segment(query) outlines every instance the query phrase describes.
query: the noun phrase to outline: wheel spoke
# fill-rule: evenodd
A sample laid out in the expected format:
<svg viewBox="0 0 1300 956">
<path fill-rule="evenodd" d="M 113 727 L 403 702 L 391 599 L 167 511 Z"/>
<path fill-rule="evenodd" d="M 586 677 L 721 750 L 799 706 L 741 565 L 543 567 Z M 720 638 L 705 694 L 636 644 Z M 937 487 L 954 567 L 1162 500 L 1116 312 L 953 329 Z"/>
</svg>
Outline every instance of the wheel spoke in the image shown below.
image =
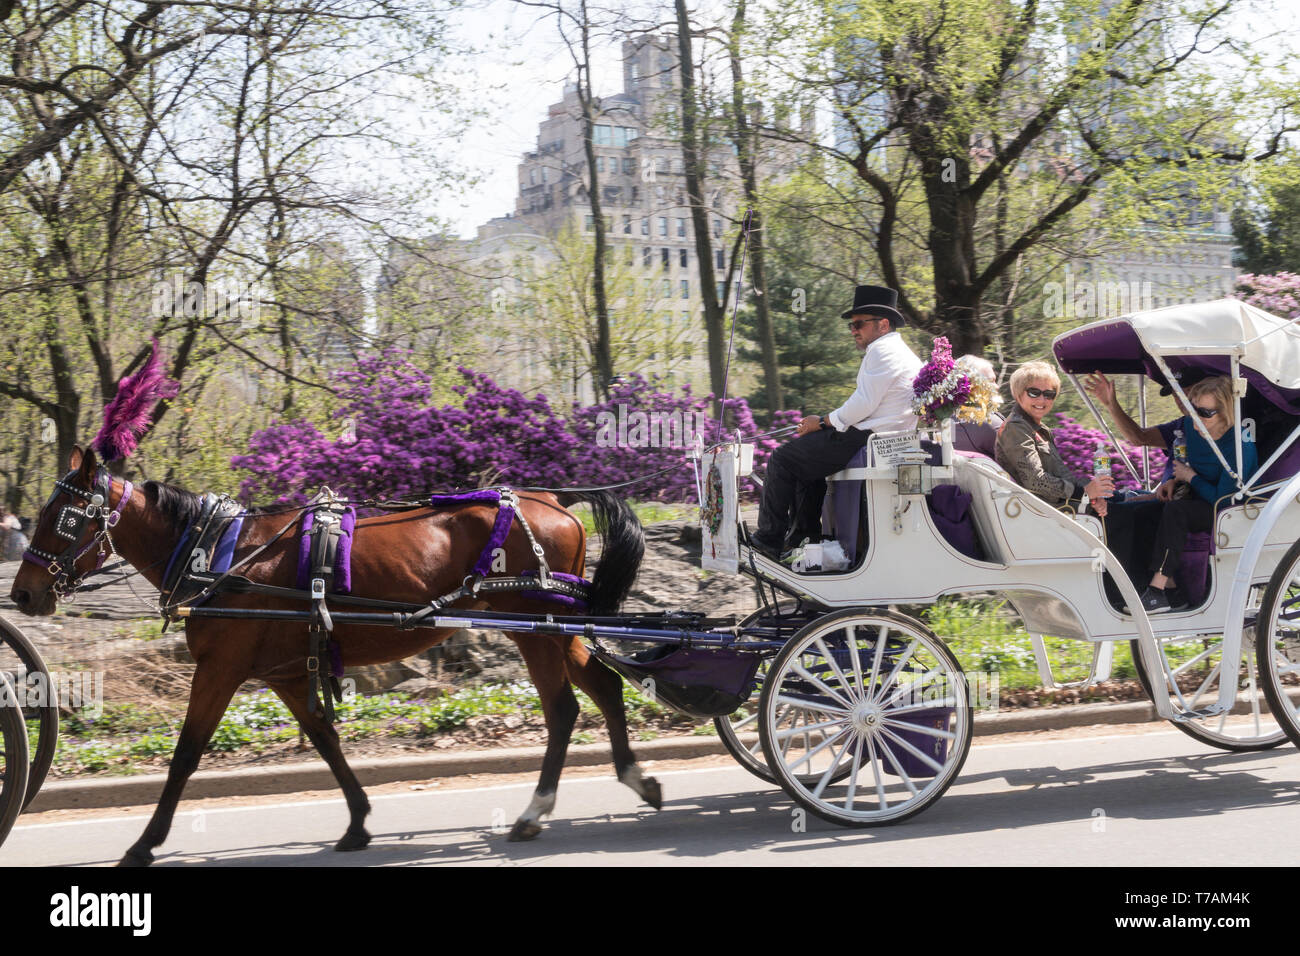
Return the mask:
<svg viewBox="0 0 1300 956">
<path fill-rule="evenodd" d="M 854 740 L 854 736 L 849 728 L 845 728 L 835 739 L 846 737 L 845 741 L 838 753 L 833 756 L 831 764 L 819 780 L 812 794 L 815 799 L 819 799 L 836 771 L 843 756 Z"/>
<path fill-rule="evenodd" d="M 845 717 L 850 713 L 849 709 L 842 707 L 836 707 L 813 700 L 806 700 L 788 697 L 784 695 L 778 695 L 776 699 L 780 703 L 802 711 L 813 711 L 819 713 L 833 714 Z"/>
<path fill-rule="evenodd" d="M 885 726 L 890 727 L 896 730 L 904 728 L 909 732 L 915 732 L 938 738 L 957 740 L 957 733 L 919 724 L 913 724 L 903 721 L 886 720 Z"/>
<path fill-rule="evenodd" d="M 825 659 L 838 678 L 851 700 L 855 701 L 859 698 L 853 693 L 853 689 L 850 683 L 835 660 L 834 656 L 828 649 L 820 637 L 816 641 L 817 646 L 823 655 Z"/>
<path fill-rule="evenodd" d="M 812 731 L 845 725 L 847 722 L 847 717 L 836 720 L 826 721 L 815 724 L 796 727 L 786 730 L 776 732 L 774 736 L 778 740 L 784 740 L 792 736 L 796 736 L 800 734 L 807 734 Z"/>
<path fill-rule="evenodd" d="M 846 711 L 852 709 L 852 702 L 848 701 L 814 675 L 809 672 L 798 663 L 793 663 L 791 669 L 803 679 L 811 683 L 830 697 L 838 701 Z"/>
<path fill-rule="evenodd" d="M 936 773 L 941 773 L 943 769 L 943 765 L 939 763 L 885 726 L 881 732 L 888 736 L 914 756 L 921 760 L 934 769 Z"/>
</svg>

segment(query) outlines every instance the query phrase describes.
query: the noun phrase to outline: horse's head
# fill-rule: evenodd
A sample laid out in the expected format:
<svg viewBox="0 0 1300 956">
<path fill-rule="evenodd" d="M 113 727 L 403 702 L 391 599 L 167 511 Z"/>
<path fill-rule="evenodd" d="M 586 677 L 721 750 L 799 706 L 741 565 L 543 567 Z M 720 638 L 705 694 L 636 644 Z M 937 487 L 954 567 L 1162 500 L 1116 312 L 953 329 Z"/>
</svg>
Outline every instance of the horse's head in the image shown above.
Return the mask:
<svg viewBox="0 0 1300 956">
<path fill-rule="evenodd" d="M 74 448 L 69 463 L 69 472 L 58 481 L 38 516 L 29 547 L 14 581 L 10 596 L 20 611 L 27 615 L 46 616 L 53 614 L 58 598 L 74 591 L 82 578 L 100 566 L 110 544 L 108 537 L 130 495 L 130 482 L 124 482 L 115 508 L 110 501 L 113 496 L 113 477 L 98 462 L 93 451 Z"/>
</svg>

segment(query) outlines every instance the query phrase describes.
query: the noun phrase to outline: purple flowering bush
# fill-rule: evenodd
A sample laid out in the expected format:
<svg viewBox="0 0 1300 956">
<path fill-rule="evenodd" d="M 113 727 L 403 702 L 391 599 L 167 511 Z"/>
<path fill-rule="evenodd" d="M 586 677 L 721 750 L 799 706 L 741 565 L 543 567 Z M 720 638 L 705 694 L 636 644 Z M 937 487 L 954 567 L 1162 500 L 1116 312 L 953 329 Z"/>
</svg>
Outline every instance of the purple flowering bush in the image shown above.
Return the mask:
<svg viewBox="0 0 1300 956">
<path fill-rule="evenodd" d="M 1280 317 L 1293 320 L 1300 319 L 1300 275 L 1288 272 L 1281 272 L 1273 275 L 1241 274 L 1237 279 L 1237 290 L 1233 296 Z"/>
<path fill-rule="evenodd" d="M 1077 480 L 1085 483 L 1093 476 L 1093 464 L 1098 444 L 1105 442 L 1111 457 L 1111 474 L 1117 490 L 1138 489 L 1139 485 L 1126 468 L 1122 459 L 1111 446 L 1105 432 L 1099 429 L 1086 428 L 1067 415 L 1057 415 L 1059 423 L 1053 430 L 1053 439 L 1063 460 Z M 1144 452 L 1150 456 L 1150 473 L 1153 479 L 1159 478 L 1168 457 L 1164 451 L 1152 448 L 1143 449 L 1121 441 L 1123 449 L 1141 473 L 1141 457 Z"/>
<path fill-rule="evenodd" d="M 673 502 L 695 502 L 695 481 L 686 453 L 698 431 L 708 445 L 718 440 L 718 422 L 707 414 L 711 397 L 669 393 L 639 375 L 615 386 L 610 402 L 571 407 L 567 416 L 551 406 L 544 394 L 529 398 L 469 368 L 458 369 L 465 381 L 453 389 L 463 398 L 459 405 L 433 406 L 430 377 L 395 351 L 364 359 L 335 376 L 337 437 L 328 437 L 308 421 L 275 423 L 251 437 L 249 453 L 232 457 L 232 465 L 250 473 L 240 485 L 242 499 L 303 503 L 323 484 L 350 497 L 408 497 L 431 491 L 505 484 L 518 486 L 583 487 L 614 484 L 665 472 L 625 489 L 627 497 Z M 744 399 L 731 399 L 727 434 L 755 435 L 759 430 Z M 755 442 L 755 466 L 760 470 L 779 442 L 769 437 Z M 798 419 L 797 412 L 782 412 L 774 428 Z"/>
</svg>

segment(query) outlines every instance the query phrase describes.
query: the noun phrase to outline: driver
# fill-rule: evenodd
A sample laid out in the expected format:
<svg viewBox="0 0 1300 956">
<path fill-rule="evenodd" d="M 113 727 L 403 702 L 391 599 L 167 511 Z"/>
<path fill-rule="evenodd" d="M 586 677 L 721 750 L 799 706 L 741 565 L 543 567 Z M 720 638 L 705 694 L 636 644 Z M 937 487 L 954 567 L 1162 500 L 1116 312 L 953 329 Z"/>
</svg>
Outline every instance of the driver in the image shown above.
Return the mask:
<svg viewBox="0 0 1300 956">
<path fill-rule="evenodd" d="M 776 450 L 769 459 L 761 503 L 757 533 L 751 538 L 755 549 L 778 561 L 786 545 L 793 512 L 792 545 L 804 539 L 821 540 L 821 508 L 826 489 L 825 477 L 844 468 L 869 439 L 873 431 L 904 431 L 916 429 L 918 419 L 912 410 L 912 383 L 923 364 L 896 331 L 906 320 L 897 307 L 897 291 L 885 287 L 856 286 L 852 308 L 842 313 L 857 348 L 864 351 L 855 390 L 845 403 L 825 416 L 807 416 L 799 423 L 796 437 Z"/>
</svg>

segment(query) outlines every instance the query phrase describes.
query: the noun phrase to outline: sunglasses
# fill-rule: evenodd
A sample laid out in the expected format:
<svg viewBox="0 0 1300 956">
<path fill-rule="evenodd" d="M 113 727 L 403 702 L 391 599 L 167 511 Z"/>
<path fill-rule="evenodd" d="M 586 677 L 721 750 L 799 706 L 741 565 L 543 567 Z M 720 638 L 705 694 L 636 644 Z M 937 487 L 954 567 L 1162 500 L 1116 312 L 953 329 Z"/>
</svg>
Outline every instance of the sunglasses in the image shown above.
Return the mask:
<svg viewBox="0 0 1300 956">
<path fill-rule="evenodd" d="M 847 323 L 848 329 L 852 332 L 856 332 L 861 327 L 871 322 L 878 322 L 882 320 L 878 318 L 871 318 L 869 319 L 860 319 Z"/>
<path fill-rule="evenodd" d="M 1219 414 L 1219 409 L 1215 408 L 1207 408 L 1194 405 L 1195 410 L 1199 417 L 1206 419 L 1212 418 Z"/>
<path fill-rule="evenodd" d="M 1058 393 L 1056 389 L 1040 389 L 1033 387 L 1027 387 L 1024 392 L 1030 397 L 1035 399 L 1040 398 L 1045 398 L 1049 400 L 1053 400 L 1057 397 Z"/>
</svg>

